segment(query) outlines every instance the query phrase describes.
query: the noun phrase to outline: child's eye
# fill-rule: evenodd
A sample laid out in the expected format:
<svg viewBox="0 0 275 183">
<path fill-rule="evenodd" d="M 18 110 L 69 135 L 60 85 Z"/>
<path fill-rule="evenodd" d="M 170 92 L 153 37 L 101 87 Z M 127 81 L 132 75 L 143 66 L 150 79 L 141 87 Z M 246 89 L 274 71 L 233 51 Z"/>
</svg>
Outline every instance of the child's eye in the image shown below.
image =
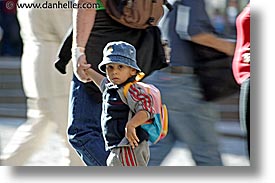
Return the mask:
<svg viewBox="0 0 275 183">
<path fill-rule="evenodd" d="M 111 65 L 107 65 L 106 68 L 108 69 L 112 69 L 115 68 Z"/>
<path fill-rule="evenodd" d="M 119 65 L 118 68 L 121 69 L 125 66 L 123 65 Z"/>
</svg>

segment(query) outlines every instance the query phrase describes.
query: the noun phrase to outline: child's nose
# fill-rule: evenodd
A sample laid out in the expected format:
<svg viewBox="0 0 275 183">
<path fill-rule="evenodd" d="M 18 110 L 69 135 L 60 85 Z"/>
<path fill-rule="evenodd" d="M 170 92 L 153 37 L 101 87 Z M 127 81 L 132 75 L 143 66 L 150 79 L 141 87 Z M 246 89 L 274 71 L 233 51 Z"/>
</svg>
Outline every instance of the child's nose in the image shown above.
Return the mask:
<svg viewBox="0 0 275 183">
<path fill-rule="evenodd" d="M 115 68 L 113 71 L 113 73 L 117 74 L 118 73 L 118 69 Z"/>
</svg>

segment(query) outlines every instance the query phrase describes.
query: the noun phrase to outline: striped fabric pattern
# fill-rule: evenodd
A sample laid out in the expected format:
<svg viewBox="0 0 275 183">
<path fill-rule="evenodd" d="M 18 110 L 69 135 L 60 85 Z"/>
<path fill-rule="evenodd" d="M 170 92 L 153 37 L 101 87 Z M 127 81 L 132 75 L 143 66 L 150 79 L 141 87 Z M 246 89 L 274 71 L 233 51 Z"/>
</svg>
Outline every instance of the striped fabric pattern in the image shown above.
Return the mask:
<svg viewBox="0 0 275 183">
<path fill-rule="evenodd" d="M 122 147 L 124 148 L 120 148 L 120 159 L 123 167 L 124 166 L 138 166 L 137 163 L 136 158 L 134 152 L 134 150 L 130 147 Z"/>
<path fill-rule="evenodd" d="M 153 101 L 150 95 L 149 94 L 144 92 L 140 89 L 140 90 L 134 87 L 136 86 L 132 85 L 131 84 L 131 88 L 130 86 L 129 92 L 134 101 L 139 102 L 141 102 L 142 105 L 144 110 L 148 111 L 150 113 L 154 113 L 153 106 Z"/>
</svg>

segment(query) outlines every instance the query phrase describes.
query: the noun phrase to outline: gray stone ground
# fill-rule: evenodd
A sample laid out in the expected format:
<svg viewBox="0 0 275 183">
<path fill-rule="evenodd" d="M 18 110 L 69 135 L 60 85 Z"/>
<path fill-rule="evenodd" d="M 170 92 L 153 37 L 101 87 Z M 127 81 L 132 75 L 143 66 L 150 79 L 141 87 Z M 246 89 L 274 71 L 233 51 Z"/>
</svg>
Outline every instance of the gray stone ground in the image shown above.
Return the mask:
<svg viewBox="0 0 275 183">
<path fill-rule="evenodd" d="M 69 161 L 66 157 L 67 152 L 65 148 L 64 143 L 61 139 L 57 134 L 53 133 L 48 140 L 44 146 L 37 152 L 31 158 L 24 166 L 68 166 Z M 224 136 L 220 139 L 220 143 L 222 154 L 222 158 L 225 166 L 249 166 L 249 162 L 244 149 L 245 143 L 243 138 L 229 137 Z M 162 163 L 163 166 L 194 166 L 194 163 L 191 157 L 189 150 L 182 144 L 178 143 Z M 14 118 L 0 118 L 0 129 L 1 148 L 4 148 L 8 142 L 18 126 L 23 123 L 26 119 Z M 236 132 L 239 131 L 238 127 L 232 124 L 227 129 L 225 125 L 216 126 L 220 130 L 225 130 L 223 129 L 231 130 Z"/>
</svg>

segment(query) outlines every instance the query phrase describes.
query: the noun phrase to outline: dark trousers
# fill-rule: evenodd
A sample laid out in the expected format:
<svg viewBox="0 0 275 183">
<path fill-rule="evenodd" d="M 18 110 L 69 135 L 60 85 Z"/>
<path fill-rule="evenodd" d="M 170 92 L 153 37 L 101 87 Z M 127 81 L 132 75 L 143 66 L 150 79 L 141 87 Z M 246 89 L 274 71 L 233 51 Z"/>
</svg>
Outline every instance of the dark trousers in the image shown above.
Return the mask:
<svg viewBox="0 0 275 183">
<path fill-rule="evenodd" d="M 249 158 L 250 156 L 250 78 L 249 78 L 243 82 L 241 86 L 239 107 L 240 109 L 240 121 L 242 129 L 246 132 L 247 136 L 247 147 Z"/>
</svg>

